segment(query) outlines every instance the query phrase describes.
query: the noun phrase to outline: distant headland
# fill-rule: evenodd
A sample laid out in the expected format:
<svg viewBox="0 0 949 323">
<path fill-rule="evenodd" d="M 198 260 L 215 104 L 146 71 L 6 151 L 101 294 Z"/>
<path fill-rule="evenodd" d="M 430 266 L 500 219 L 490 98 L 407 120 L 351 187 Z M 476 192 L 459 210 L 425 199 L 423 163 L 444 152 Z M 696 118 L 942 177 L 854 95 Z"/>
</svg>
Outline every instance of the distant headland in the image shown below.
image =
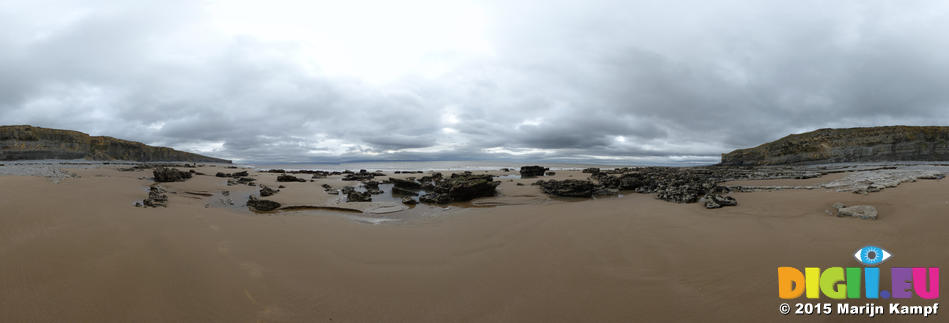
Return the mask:
<svg viewBox="0 0 949 323">
<path fill-rule="evenodd" d="M 142 143 L 103 136 L 93 136 L 77 131 L 43 128 L 26 125 L 15 125 L 13 126 L 0 126 L 0 160 L 78 159 L 99 160 L 117 160 L 147 162 L 174 161 L 224 163 L 231 163 L 231 161 L 172 149 L 165 147 L 157 147 L 146 145 Z"/>
<path fill-rule="evenodd" d="M 800 134 L 793 134 L 753 148 L 739 149 L 722 155 L 721 166 L 753 166 L 863 162 L 900 161 L 949 161 L 949 127 L 937 126 L 882 126 L 876 127 L 833 129 L 822 129 Z"/>
</svg>

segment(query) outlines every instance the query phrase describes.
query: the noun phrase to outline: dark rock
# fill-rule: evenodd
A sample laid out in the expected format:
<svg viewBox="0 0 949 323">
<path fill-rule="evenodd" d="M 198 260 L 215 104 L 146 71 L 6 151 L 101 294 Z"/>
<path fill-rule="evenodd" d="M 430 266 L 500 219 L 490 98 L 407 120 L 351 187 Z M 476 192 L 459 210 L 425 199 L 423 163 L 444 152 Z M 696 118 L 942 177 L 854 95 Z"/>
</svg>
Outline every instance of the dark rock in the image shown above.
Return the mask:
<svg viewBox="0 0 949 323">
<path fill-rule="evenodd" d="M 429 193 L 419 197 L 419 201 L 425 203 L 442 204 L 446 204 L 451 202 L 451 198 L 446 194 Z"/>
<path fill-rule="evenodd" d="M 582 170 L 582 173 L 588 173 L 595 174 L 600 173 L 600 169 L 598 168 L 586 168 Z"/>
<path fill-rule="evenodd" d="M 520 173 L 522 177 L 532 177 L 543 176 L 548 169 L 544 167 L 534 165 L 536 166 L 522 166 L 520 169 Z"/>
<path fill-rule="evenodd" d="M 301 178 L 298 178 L 292 175 L 280 175 L 276 178 L 278 182 L 306 182 L 306 180 Z"/>
<path fill-rule="evenodd" d="M 541 186 L 542 190 L 547 194 L 564 197 L 592 197 L 594 189 L 594 184 L 590 181 L 569 179 L 560 181 L 556 180 L 538 181 L 537 184 Z"/>
<path fill-rule="evenodd" d="M 391 183 L 396 187 L 400 188 L 409 189 L 420 189 L 422 185 L 421 183 L 411 180 L 402 179 L 396 178 L 390 178 Z"/>
<path fill-rule="evenodd" d="M 231 177 L 244 177 L 249 176 L 249 173 L 246 171 L 242 171 L 238 172 L 231 174 Z"/>
<path fill-rule="evenodd" d="M 393 187 L 391 191 L 395 194 L 416 196 L 419 195 L 418 191 L 397 187 Z"/>
<path fill-rule="evenodd" d="M 350 202 L 371 202 L 372 200 L 371 194 L 368 192 L 359 192 L 354 190 L 347 193 L 347 201 Z"/>
<path fill-rule="evenodd" d="M 402 196 L 401 202 L 404 204 L 412 205 L 417 204 L 417 201 L 411 197 L 409 196 L 404 196 L 403 198 Z"/>
<path fill-rule="evenodd" d="M 276 194 L 280 190 L 276 190 L 265 185 L 260 184 L 260 190 L 259 192 L 262 197 L 270 196 Z"/>
<path fill-rule="evenodd" d="M 545 174 L 545 176 L 555 176 L 556 174 L 556 172 L 552 171 L 547 171 Z"/>
<path fill-rule="evenodd" d="M 493 180 L 492 175 L 473 175 L 469 172 L 462 174 L 454 174 L 449 178 L 439 180 L 433 184 L 433 191 L 420 197 L 420 201 L 428 203 L 434 203 L 443 204 L 453 202 L 467 201 L 479 197 L 492 196 L 496 194 L 496 187 L 501 183 Z"/>
<path fill-rule="evenodd" d="M 256 211 L 262 211 L 266 212 L 275 210 L 281 207 L 280 203 L 274 201 L 262 199 L 258 199 L 252 195 L 251 195 L 248 200 L 246 204 L 251 210 Z"/>
<path fill-rule="evenodd" d="M 156 182 L 173 182 L 184 181 L 192 177 L 191 173 L 178 170 L 174 168 L 167 168 L 161 167 L 153 170 L 153 175 Z"/>
</svg>

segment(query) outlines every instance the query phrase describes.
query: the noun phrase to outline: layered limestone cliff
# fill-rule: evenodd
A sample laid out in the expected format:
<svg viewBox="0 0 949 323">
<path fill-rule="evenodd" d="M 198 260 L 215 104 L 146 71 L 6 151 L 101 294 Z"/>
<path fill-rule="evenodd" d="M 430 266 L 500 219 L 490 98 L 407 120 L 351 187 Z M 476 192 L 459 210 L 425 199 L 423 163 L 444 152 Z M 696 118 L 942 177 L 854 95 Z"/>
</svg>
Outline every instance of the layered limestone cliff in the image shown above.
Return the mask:
<svg viewBox="0 0 949 323">
<path fill-rule="evenodd" d="M 772 142 L 763 144 L 754 148 L 740 149 L 722 155 L 721 165 L 740 166 L 747 166 L 857 162 L 900 161 L 949 161 L 949 127 L 925 126 L 887 126 L 883 127 L 849 128 L 845 129 L 821 129 L 806 133 L 790 135 Z"/>
<path fill-rule="evenodd" d="M 0 160 L 78 159 L 99 160 L 119 160 L 149 162 L 166 161 L 176 161 L 230 163 L 230 161 L 176 150 L 164 147 L 155 147 L 136 142 L 101 136 L 90 136 L 84 133 L 76 131 L 43 128 L 24 125 L 16 126 L 0 126 Z"/>
</svg>

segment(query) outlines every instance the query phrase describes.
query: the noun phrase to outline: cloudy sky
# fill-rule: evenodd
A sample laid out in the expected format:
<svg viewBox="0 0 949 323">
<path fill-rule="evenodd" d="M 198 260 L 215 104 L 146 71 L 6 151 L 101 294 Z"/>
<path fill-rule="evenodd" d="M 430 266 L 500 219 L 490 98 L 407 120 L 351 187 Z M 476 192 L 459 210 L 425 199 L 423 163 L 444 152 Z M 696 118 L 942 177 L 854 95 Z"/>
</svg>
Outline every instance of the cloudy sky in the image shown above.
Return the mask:
<svg viewBox="0 0 949 323">
<path fill-rule="evenodd" d="M 899 124 L 948 125 L 949 116 L 949 5 L 939 1 L 766 1 L 605 1 L 601 0 L 481 1 L 417 0 L 275 1 L 226 0 L 96 1 L 0 0 L 0 124 L 30 124 L 123 138 L 242 161 L 333 162 L 351 160 L 429 160 L 504 159 L 641 163 L 717 162 L 720 153 L 819 128 Z"/>
</svg>

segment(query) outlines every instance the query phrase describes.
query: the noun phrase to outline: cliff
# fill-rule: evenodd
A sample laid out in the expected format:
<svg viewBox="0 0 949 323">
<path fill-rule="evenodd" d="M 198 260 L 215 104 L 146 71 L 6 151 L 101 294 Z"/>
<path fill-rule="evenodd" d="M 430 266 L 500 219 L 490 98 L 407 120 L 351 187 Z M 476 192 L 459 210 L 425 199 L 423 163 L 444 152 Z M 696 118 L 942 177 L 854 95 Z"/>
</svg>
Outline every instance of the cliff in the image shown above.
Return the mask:
<svg viewBox="0 0 949 323">
<path fill-rule="evenodd" d="M 769 143 L 752 148 L 740 149 L 722 155 L 721 165 L 738 166 L 745 165 L 749 166 L 854 162 L 901 161 L 949 161 L 949 127 L 925 126 L 887 126 L 883 127 L 849 128 L 845 129 L 821 129 L 801 134 L 793 134 Z"/>
<path fill-rule="evenodd" d="M 34 127 L 26 125 L 0 126 L 0 160 L 76 159 L 105 160 L 121 160 L 146 162 L 159 161 L 176 161 L 230 163 L 230 161 L 176 150 L 164 147 L 155 147 L 136 142 L 101 136 L 91 136 L 82 132 Z"/>
</svg>

